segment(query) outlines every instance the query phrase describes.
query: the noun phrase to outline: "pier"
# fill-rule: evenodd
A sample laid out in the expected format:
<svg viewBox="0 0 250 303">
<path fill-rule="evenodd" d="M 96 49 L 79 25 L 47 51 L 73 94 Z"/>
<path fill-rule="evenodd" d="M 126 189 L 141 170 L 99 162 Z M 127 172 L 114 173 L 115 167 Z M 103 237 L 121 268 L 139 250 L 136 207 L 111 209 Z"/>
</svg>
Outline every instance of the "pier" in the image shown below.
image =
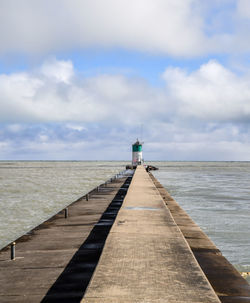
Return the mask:
<svg viewBox="0 0 250 303">
<path fill-rule="evenodd" d="M 121 209 L 115 221 L 107 239 L 101 258 L 85 295 L 81 303 L 110 302 L 181 302 L 199 302 L 216 303 L 220 302 L 193 255 L 184 237 L 166 206 L 160 194 L 143 166 L 138 166 Z"/>
<path fill-rule="evenodd" d="M 65 210 L 63 210 L 56 215 L 16 241 L 15 250 L 15 260 L 11 260 L 10 250 L 10 246 L 0 251 L 0 303 L 7 303 L 12 302 L 25 303 L 48 302 L 80 302 L 98 261 L 107 236 L 117 213 L 122 203 L 132 177 L 124 176 L 125 177 L 114 178 L 96 188 L 72 204 L 67 207 L 67 218 L 65 215 Z"/>
<path fill-rule="evenodd" d="M 171 213 L 175 221 L 183 234 L 195 257 L 217 295 L 222 303 L 239 303 L 250 302 L 250 286 L 246 280 L 241 275 L 228 260 L 224 257 L 220 251 L 215 245 L 201 229 L 169 194 L 167 191 L 154 176 L 150 174 L 151 178 L 158 190 Z"/>
<path fill-rule="evenodd" d="M 224 257 L 213 243 L 181 208 L 152 174 L 147 172 L 141 164 L 136 169 L 133 177 L 125 176 L 102 185 L 78 200 L 49 220 L 16 241 L 15 260 L 10 259 L 11 248 L 7 247 L 0 252 L 0 303 L 15 302 L 79 302 L 84 303 L 129 302 L 144 303 L 156 302 L 219 303 L 233 303 L 250 302 L 250 286 Z"/>
</svg>

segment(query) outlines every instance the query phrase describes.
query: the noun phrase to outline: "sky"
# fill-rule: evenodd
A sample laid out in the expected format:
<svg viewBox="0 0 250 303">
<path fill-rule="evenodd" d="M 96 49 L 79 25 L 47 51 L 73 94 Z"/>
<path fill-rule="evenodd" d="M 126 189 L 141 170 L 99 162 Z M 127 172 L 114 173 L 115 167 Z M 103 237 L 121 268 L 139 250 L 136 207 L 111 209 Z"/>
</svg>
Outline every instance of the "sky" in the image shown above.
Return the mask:
<svg viewBox="0 0 250 303">
<path fill-rule="evenodd" d="M 144 142 L 144 160 L 189 161 L 250 161 L 250 0 L 244 0 L 104 0 L 1 0 L 0 5 L 0 160 L 131 160 L 131 145 L 138 138 Z"/>
</svg>

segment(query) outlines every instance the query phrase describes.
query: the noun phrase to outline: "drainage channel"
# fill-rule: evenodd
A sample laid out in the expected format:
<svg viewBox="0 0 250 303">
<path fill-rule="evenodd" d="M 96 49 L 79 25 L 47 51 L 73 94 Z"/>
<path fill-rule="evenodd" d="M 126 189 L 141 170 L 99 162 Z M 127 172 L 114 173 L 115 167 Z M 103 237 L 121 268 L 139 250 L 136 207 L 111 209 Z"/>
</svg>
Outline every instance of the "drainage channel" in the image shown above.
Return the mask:
<svg viewBox="0 0 250 303">
<path fill-rule="evenodd" d="M 119 190 L 114 198 L 90 233 L 88 237 L 75 254 L 56 281 L 49 290 L 41 302 L 44 303 L 58 302 L 63 303 L 71 303 L 80 302 L 85 292 L 96 267 L 102 252 L 107 237 L 123 202 L 132 179 L 132 177 L 127 177 L 127 178 Z"/>
</svg>

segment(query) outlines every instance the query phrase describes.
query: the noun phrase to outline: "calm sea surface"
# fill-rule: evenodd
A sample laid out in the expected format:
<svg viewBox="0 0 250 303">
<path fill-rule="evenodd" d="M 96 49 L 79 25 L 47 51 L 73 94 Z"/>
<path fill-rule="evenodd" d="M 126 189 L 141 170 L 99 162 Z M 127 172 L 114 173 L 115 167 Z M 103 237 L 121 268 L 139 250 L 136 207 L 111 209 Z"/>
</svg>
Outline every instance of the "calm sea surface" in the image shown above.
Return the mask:
<svg viewBox="0 0 250 303">
<path fill-rule="evenodd" d="M 228 259 L 232 263 L 241 271 L 250 271 L 250 162 L 150 162 L 160 169 L 153 173 L 156 177 L 182 207 L 213 241 Z M 124 169 L 126 162 L 13 162 L 1 161 L 0 169 L 0 248 L 4 246 L 50 217 L 61 209 L 86 193 L 93 188 Z"/>
</svg>

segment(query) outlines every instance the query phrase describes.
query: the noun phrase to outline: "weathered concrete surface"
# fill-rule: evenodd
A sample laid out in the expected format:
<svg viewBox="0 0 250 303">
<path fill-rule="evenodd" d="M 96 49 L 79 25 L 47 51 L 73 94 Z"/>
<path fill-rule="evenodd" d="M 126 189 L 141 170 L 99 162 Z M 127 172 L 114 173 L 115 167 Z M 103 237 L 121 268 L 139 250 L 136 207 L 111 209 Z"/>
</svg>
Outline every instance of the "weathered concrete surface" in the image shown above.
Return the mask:
<svg viewBox="0 0 250 303">
<path fill-rule="evenodd" d="M 162 198 L 150 177 L 142 166 L 138 166 L 121 209 L 109 234 L 102 254 L 95 272 L 84 296 L 82 303 L 107 302 L 111 303 L 128 302 L 146 303 L 153 302 L 183 303 L 200 302 L 220 302 L 214 291 L 200 268 L 180 230 L 174 221 Z"/>
<path fill-rule="evenodd" d="M 102 234 L 108 232 L 109 217 L 114 216 L 110 210 L 106 215 L 106 219 L 97 224 L 104 211 L 116 196 L 118 191 L 126 179 L 124 178 L 108 184 L 107 187 L 102 186 L 99 192 L 93 191 L 88 202 L 84 197 L 69 207 L 69 217 L 65 220 L 63 211 L 51 219 L 47 221 L 34 230 L 30 235 L 22 237 L 17 243 L 16 248 L 16 260 L 10 262 L 10 253 L 9 249 L 5 249 L 0 252 L 0 303 L 13 302 L 24 303 L 49 302 L 80 302 L 84 292 L 84 283 L 89 280 L 94 269 L 93 261 L 96 257 L 96 251 L 93 249 L 103 241 Z M 89 235 L 93 228 L 97 229 L 95 234 L 90 237 Z"/>
<path fill-rule="evenodd" d="M 220 251 L 208 237 L 200 228 L 197 224 L 196 225 L 188 215 L 169 194 L 166 190 L 153 175 L 150 174 L 154 183 L 168 207 L 175 221 L 181 230 L 201 267 L 222 303 L 243 303 L 250 302 L 250 286 L 247 282 L 232 265 L 221 253 Z"/>
</svg>

